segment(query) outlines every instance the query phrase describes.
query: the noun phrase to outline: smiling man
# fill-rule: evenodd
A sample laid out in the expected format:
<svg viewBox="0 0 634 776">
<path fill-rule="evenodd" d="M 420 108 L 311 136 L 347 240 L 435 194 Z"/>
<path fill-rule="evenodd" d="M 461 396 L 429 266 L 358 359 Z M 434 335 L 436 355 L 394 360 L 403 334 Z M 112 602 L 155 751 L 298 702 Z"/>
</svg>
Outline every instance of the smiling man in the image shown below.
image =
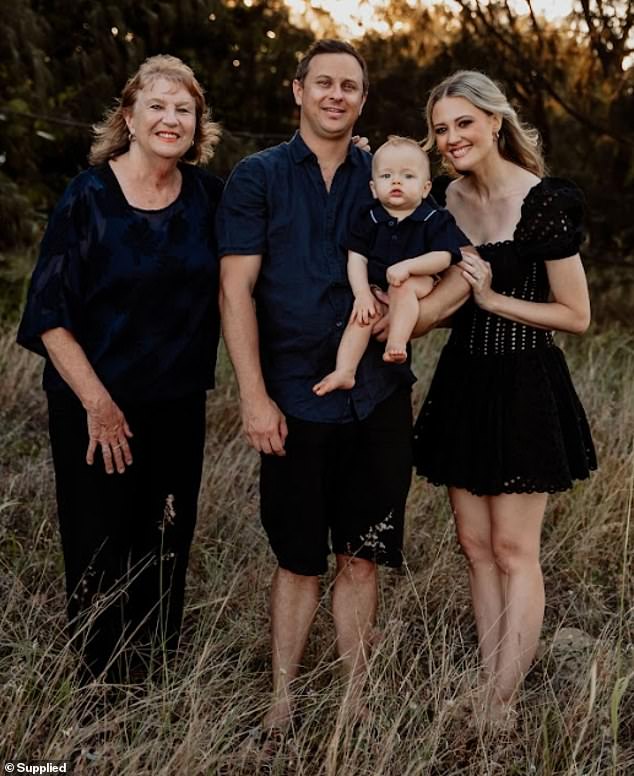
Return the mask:
<svg viewBox="0 0 634 776">
<path fill-rule="evenodd" d="M 352 130 L 368 96 L 367 64 L 348 43 L 324 39 L 314 44 L 299 64 L 292 90 L 301 115 L 299 129 L 290 141 L 243 159 L 227 182 L 218 218 L 221 265 L 221 306 L 224 336 L 238 379 L 244 431 L 251 445 L 261 453 L 261 518 L 277 563 L 271 593 L 273 701 L 264 721 L 264 732 L 287 727 L 292 713 L 292 680 L 296 678 L 308 635 L 320 599 L 319 578 L 327 569 L 331 548 L 337 559 L 332 605 L 339 656 L 348 680 L 348 701 L 352 712 L 363 712 L 362 689 L 377 602 L 376 565 L 400 566 L 404 511 L 411 470 L 411 372 L 406 365 L 385 365 L 380 343 L 372 342 L 360 364 L 354 389 L 317 397 L 311 387 L 334 366 L 337 348 L 353 305 L 347 277 L 345 242 L 351 210 L 370 200 L 371 157 L 351 143 Z"/>
</svg>

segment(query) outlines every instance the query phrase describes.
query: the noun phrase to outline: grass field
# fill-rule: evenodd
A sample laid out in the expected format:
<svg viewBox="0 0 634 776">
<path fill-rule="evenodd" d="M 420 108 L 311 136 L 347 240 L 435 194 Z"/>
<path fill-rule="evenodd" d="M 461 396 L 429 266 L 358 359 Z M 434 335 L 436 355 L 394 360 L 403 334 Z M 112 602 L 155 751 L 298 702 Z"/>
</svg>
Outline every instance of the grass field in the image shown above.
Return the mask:
<svg viewBox="0 0 634 776">
<path fill-rule="evenodd" d="M 101 708 L 102 686 L 80 687 L 63 631 L 65 620 L 61 554 L 56 529 L 53 482 L 38 359 L 14 346 L 11 330 L 0 337 L 0 684 L 5 701 L 0 704 L 0 759 L 75 759 L 76 774 L 294 774 L 306 776 L 413 776 L 417 774 L 531 774 L 581 776 L 634 774 L 634 598 L 632 501 L 634 477 L 634 331 L 615 323 L 593 330 L 582 339 L 559 337 L 592 425 L 601 469 L 571 492 L 550 499 L 542 545 L 547 601 L 542 648 L 522 694 L 518 730 L 491 738 L 467 726 L 452 702 L 472 683 L 477 668 L 476 645 L 463 558 L 458 551 L 444 492 L 416 480 L 409 499 L 405 570 L 384 573 L 381 580 L 380 641 L 372 656 L 369 694 L 372 722 L 351 728 L 337 715 L 342 691 L 329 612 L 329 577 L 323 580 L 323 599 L 298 683 L 299 713 L 292 738 L 271 762 L 262 764 L 245 751 L 244 737 L 264 711 L 269 691 L 268 592 L 273 563 L 258 521 L 257 457 L 241 439 L 235 386 L 225 357 L 221 359 L 217 391 L 209 395 L 207 450 L 198 526 L 190 567 L 183 658 L 159 685 L 121 688 L 113 705 Z M 416 345 L 416 409 L 426 388 L 444 334 L 437 331 Z"/>
</svg>

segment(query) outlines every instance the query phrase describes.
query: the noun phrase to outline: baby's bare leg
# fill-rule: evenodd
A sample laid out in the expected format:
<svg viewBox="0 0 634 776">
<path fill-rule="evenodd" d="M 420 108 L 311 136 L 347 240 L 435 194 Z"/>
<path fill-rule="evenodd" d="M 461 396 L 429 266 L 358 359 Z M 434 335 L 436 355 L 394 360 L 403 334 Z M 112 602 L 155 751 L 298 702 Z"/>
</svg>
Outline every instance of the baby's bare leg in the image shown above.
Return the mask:
<svg viewBox="0 0 634 776">
<path fill-rule="evenodd" d="M 350 389 L 354 386 L 357 367 L 368 345 L 371 336 L 373 324 L 380 318 L 376 315 L 368 325 L 362 325 L 356 320 L 349 322 L 344 333 L 337 352 L 336 367 L 334 371 L 329 374 L 313 387 L 313 390 L 319 397 L 337 389 Z"/>
<path fill-rule="evenodd" d="M 395 363 L 403 363 L 407 357 L 407 345 L 418 318 L 419 310 L 418 301 L 429 294 L 433 288 L 434 282 L 432 276 L 411 276 L 400 287 L 390 285 L 388 292 L 390 313 L 388 338 L 383 358 L 386 362 Z"/>
</svg>

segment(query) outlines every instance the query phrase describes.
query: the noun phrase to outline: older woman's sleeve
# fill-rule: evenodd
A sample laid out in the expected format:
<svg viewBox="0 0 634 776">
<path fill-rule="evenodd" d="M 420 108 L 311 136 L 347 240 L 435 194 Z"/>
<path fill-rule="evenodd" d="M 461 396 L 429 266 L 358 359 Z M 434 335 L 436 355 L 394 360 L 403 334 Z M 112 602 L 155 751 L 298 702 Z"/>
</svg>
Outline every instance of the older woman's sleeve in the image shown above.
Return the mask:
<svg viewBox="0 0 634 776">
<path fill-rule="evenodd" d="M 18 331 L 17 340 L 20 345 L 45 357 L 46 352 L 41 339 L 42 333 L 53 328 L 62 327 L 72 332 L 76 331 L 79 315 L 79 285 L 81 252 L 81 214 L 84 205 L 80 187 L 73 181 L 52 213 L 41 245 L 38 259 L 31 280 L 24 312 Z"/>
</svg>

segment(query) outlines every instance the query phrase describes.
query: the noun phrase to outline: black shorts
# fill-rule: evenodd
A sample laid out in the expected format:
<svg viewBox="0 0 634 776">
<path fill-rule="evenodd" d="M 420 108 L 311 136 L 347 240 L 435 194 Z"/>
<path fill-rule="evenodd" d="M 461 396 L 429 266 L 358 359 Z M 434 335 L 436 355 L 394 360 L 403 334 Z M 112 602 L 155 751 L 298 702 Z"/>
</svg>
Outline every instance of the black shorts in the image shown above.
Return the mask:
<svg viewBox="0 0 634 776">
<path fill-rule="evenodd" d="M 260 486 L 262 522 L 272 549 L 281 567 L 298 574 L 312 576 L 326 572 L 331 542 L 334 553 L 364 558 L 386 566 L 397 567 L 401 566 L 405 504 L 410 484 L 412 463 L 412 414 L 409 387 L 397 391 L 384 401 L 364 420 L 343 424 L 320 423 L 287 418 L 289 433 L 285 444 L 286 456 L 262 455 Z"/>
</svg>

